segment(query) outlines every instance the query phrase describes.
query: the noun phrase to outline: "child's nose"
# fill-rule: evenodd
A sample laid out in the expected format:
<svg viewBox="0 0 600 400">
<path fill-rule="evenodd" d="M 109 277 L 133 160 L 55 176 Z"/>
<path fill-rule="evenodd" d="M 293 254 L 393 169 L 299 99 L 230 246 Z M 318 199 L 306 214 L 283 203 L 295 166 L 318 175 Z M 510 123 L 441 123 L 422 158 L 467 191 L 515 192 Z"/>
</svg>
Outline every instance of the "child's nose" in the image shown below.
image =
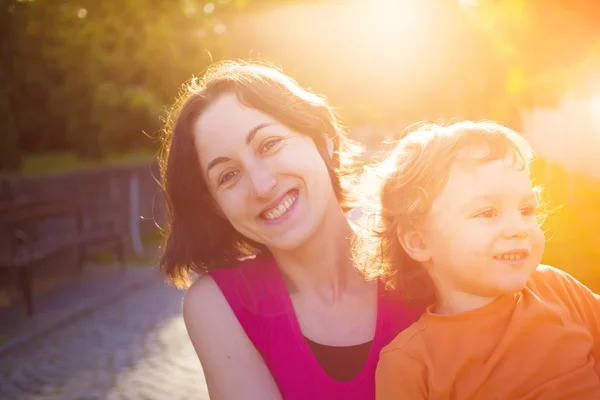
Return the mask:
<svg viewBox="0 0 600 400">
<path fill-rule="evenodd" d="M 530 223 L 523 216 L 520 211 L 506 215 L 504 222 L 503 229 L 503 233 L 505 237 L 510 238 L 523 238 L 528 236 L 530 228 Z"/>
</svg>

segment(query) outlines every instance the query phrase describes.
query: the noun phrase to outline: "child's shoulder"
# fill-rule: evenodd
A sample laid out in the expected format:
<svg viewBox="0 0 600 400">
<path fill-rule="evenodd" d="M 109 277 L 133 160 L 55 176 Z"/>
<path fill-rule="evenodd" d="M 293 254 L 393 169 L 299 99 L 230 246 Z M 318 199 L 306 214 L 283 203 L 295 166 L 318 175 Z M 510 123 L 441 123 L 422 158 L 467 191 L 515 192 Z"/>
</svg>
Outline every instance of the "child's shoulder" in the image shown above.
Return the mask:
<svg viewBox="0 0 600 400">
<path fill-rule="evenodd" d="M 585 287 L 576 279 L 568 273 L 558 268 L 542 264 L 533 272 L 526 286 L 528 288 L 535 293 L 539 295 L 550 295 L 561 298 L 566 294 L 569 296 L 573 295 Z"/>
<path fill-rule="evenodd" d="M 422 340 L 422 334 L 426 328 L 427 324 L 423 316 L 402 331 L 387 345 L 382 349 L 382 353 L 395 351 L 398 350 L 406 351 L 410 348 L 418 347 Z"/>
<path fill-rule="evenodd" d="M 540 264 L 532 274 L 529 282 L 533 282 L 565 279 L 568 275 L 563 271 L 550 265 Z"/>
<path fill-rule="evenodd" d="M 532 283 L 536 284 L 561 283 L 566 283 L 574 280 L 574 278 L 566 272 L 555 267 L 548 265 L 540 264 L 532 274 L 529 280 L 528 284 Z"/>
</svg>

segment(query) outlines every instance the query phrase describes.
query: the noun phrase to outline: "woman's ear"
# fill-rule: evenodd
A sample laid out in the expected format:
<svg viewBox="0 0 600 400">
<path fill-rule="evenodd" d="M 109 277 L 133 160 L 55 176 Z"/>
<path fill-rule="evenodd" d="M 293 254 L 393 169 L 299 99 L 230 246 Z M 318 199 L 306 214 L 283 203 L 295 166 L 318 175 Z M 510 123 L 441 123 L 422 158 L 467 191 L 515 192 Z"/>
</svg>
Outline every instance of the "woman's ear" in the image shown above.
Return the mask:
<svg viewBox="0 0 600 400">
<path fill-rule="evenodd" d="M 406 229 L 397 228 L 397 238 L 406 253 L 414 260 L 418 262 L 425 263 L 431 260 L 431 256 L 421 231 L 420 231 L 414 227 L 410 227 Z"/>
</svg>

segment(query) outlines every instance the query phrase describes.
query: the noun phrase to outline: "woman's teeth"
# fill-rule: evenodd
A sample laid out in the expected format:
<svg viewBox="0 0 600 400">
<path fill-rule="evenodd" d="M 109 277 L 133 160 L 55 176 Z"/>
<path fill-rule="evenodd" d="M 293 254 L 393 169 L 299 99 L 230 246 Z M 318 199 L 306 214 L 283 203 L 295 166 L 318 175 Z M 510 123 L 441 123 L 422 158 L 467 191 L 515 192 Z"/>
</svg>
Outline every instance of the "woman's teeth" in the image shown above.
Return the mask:
<svg viewBox="0 0 600 400">
<path fill-rule="evenodd" d="M 294 203 L 297 197 L 297 193 L 292 195 L 287 195 L 278 206 L 264 212 L 262 214 L 263 217 L 270 220 L 278 218 L 286 212 Z"/>
</svg>

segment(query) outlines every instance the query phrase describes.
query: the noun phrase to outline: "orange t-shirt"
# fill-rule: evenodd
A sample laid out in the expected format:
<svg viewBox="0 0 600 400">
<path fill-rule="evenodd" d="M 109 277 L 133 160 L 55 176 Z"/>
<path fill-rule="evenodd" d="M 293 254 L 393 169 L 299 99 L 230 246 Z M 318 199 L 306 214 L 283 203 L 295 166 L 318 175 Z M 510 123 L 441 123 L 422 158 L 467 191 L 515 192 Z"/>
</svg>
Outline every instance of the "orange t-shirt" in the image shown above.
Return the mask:
<svg viewBox="0 0 600 400">
<path fill-rule="evenodd" d="M 549 266 L 539 266 L 523 290 L 513 295 L 504 296 L 484 307 L 456 315 L 442 315 L 426 312 L 421 319 L 400 334 L 382 350 L 376 374 L 376 399 L 483 400 L 502 399 L 513 400 L 530 399 L 561 400 L 600 399 L 600 365 L 596 361 L 600 361 L 600 298 L 568 274 Z"/>
</svg>

